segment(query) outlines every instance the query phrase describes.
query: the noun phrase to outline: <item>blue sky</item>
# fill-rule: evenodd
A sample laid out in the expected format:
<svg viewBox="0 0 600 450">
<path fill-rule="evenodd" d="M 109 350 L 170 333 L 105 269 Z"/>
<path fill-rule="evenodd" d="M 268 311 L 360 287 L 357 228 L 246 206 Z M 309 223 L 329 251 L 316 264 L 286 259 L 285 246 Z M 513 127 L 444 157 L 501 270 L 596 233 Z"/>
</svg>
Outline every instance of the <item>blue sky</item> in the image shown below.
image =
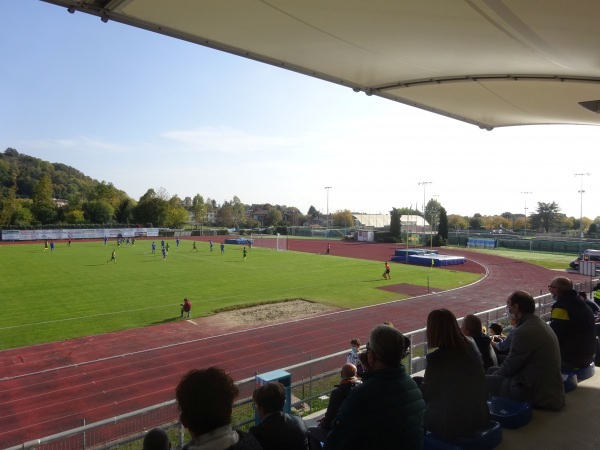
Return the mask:
<svg viewBox="0 0 600 450">
<path fill-rule="evenodd" d="M 80 13 L 70 14 L 64 9 L 36 0 L 1 0 L 0 7 L 4 25 L 0 29 L 0 151 L 12 147 L 25 154 L 73 166 L 93 178 L 113 183 L 136 200 L 150 188 L 163 189 L 182 198 L 199 193 L 220 203 L 238 196 L 243 203 L 267 203 L 296 206 L 306 213 L 311 204 L 325 213 L 329 186 L 329 212 L 341 209 L 369 213 L 387 213 L 392 207 L 421 206 L 433 196 L 453 215 L 517 213 L 532 212 L 539 202 L 557 202 L 565 214 L 579 218 L 583 183 L 583 215 L 592 218 L 600 216 L 598 154 L 599 128 L 586 126 L 533 126 L 496 129 L 490 132 L 453 120 L 263 64 L 177 40 Z M 421 181 L 431 182 L 424 190 Z M 592 173 L 580 178 L 576 173 Z"/>
</svg>

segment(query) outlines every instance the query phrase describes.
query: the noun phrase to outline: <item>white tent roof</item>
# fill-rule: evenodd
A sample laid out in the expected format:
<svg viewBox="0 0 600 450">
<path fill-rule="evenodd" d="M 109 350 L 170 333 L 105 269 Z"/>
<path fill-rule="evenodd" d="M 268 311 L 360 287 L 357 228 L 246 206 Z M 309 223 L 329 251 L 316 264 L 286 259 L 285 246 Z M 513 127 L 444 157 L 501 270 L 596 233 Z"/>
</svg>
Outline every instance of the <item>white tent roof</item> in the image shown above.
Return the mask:
<svg viewBox="0 0 600 450">
<path fill-rule="evenodd" d="M 51 3 L 98 16 L 200 44 L 343 85 L 360 92 L 383 97 L 491 129 L 495 127 L 528 124 L 600 124 L 600 60 L 598 46 L 600 39 L 600 2 L 590 0 L 252 0 L 42 0 Z"/>
</svg>

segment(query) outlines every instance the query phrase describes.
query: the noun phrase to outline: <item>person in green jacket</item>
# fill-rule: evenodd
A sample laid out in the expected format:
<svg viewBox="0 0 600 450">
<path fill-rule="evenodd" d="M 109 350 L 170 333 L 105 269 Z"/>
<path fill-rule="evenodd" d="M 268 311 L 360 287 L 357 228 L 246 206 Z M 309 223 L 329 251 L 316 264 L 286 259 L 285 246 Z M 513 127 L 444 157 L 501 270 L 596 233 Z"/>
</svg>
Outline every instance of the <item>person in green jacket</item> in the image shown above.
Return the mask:
<svg viewBox="0 0 600 450">
<path fill-rule="evenodd" d="M 362 375 L 363 383 L 352 390 L 341 406 L 339 411 L 332 424 L 332 429 L 325 442 L 324 450 L 363 450 L 367 449 L 388 450 L 402 450 L 422 449 L 424 441 L 424 415 L 426 406 L 421 393 L 415 382 L 405 371 L 402 361 L 411 341 L 390 325 L 378 325 L 371 330 L 369 341 L 366 345 L 369 370 Z"/>
</svg>

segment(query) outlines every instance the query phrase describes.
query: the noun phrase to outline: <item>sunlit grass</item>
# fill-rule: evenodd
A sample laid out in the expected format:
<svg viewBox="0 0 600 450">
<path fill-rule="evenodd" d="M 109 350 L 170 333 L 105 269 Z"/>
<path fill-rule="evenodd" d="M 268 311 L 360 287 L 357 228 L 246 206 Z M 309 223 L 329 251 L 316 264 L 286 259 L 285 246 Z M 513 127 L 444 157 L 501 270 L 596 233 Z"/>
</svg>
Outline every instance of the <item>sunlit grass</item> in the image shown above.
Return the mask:
<svg viewBox="0 0 600 450">
<path fill-rule="evenodd" d="M 480 275 L 392 263 L 392 281 L 383 280 L 381 262 L 308 253 L 252 248 L 245 262 L 242 257 L 242 246 L 226 245 L 225 253 L 221 255 L 217 245 L 212 253 L 207 242 L 197 242 L 198 251 L 192 251 L 192 241 L 183 240 L 177 249 L 174 240 L 168 240 L 170 251 L 165 261 L 160 253 L 160 240 L 156 240 L 158 249 L 153 255 L 150 240 L 137 240 L 136 245 L 117 248 L 117 264 L 109 261 L 116 242 L 75 242 L 69 247 L 63 242 L 57 242 L 55 251 L 44 250 L 42 243 L 0 246 L 0 261 L 3 279 L 0 324 L 0 349 L 17 347 L 81 336 L 98 334 L 179 320 L 180 305 L 186 296 L 193 302 L 192 317 L 206 316 L 224 308 L 292 299 L 304 299 L 342 308 L 352 308 L 398 300 L 404 296 L 379 288 L 403 282 L 439 290 L 464 286 L 478 279 Z"/>
</svg>

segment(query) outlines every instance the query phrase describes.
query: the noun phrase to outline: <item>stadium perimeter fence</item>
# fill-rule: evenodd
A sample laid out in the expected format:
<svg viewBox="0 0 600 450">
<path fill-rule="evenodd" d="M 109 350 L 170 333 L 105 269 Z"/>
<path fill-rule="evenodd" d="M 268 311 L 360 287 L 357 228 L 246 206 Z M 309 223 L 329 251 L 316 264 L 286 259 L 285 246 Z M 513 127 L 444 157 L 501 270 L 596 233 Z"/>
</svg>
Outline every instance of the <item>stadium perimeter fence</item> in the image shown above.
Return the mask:
<svg viewBox="0 0 600 450">
<path fill-rule="evenodd" d="M 141 441 L 148 430 L 157 427 L 165 429 L 170 435 L 174 450 L 181 449 L 187 438 L 185 431 L 178 419 L 179 413 L 175 399 L 166 402 L 90 424 L 82 423 L 80 427 L 10 447 L 5 450 L 32 449 L 53 450 L 96 449 L 100 450 L 141 448 Z M 329 395 L 339 381 L 339 373 L 341 366 L 345 363 L 348 349 L 336 353 L 316 358 L 308 357 L 308 360 L 281 369 L 291 374 L 291 407 L 295 414 L 306 415 L 312 412 L 326 409 Z M 255 423 L 252 394 L 256 386 L 256 376 L 236 381 L 240 394 L 234 405 L 232 424 L 237 428 L 246 430 Z M 404 362 L 407 373 L 412 374 L 425 370 L 425 357 L 429 350 L 426 339 L 426 328 L 404 333 L 411 341 L 411 346 Z M 504 305 L 482 312 L 474 312 L 488 330 L 490 322 L 498 322 L 505 326 L 511 325 Z M 536 296 L 536 313 L 548 321 L 551 312 L 552 298 L 550 294 Z M 573 287 L 579 291 L 591 292 L 598 280 L 589 278 L 591 280 L 577 283 Z"/>
</svg>

